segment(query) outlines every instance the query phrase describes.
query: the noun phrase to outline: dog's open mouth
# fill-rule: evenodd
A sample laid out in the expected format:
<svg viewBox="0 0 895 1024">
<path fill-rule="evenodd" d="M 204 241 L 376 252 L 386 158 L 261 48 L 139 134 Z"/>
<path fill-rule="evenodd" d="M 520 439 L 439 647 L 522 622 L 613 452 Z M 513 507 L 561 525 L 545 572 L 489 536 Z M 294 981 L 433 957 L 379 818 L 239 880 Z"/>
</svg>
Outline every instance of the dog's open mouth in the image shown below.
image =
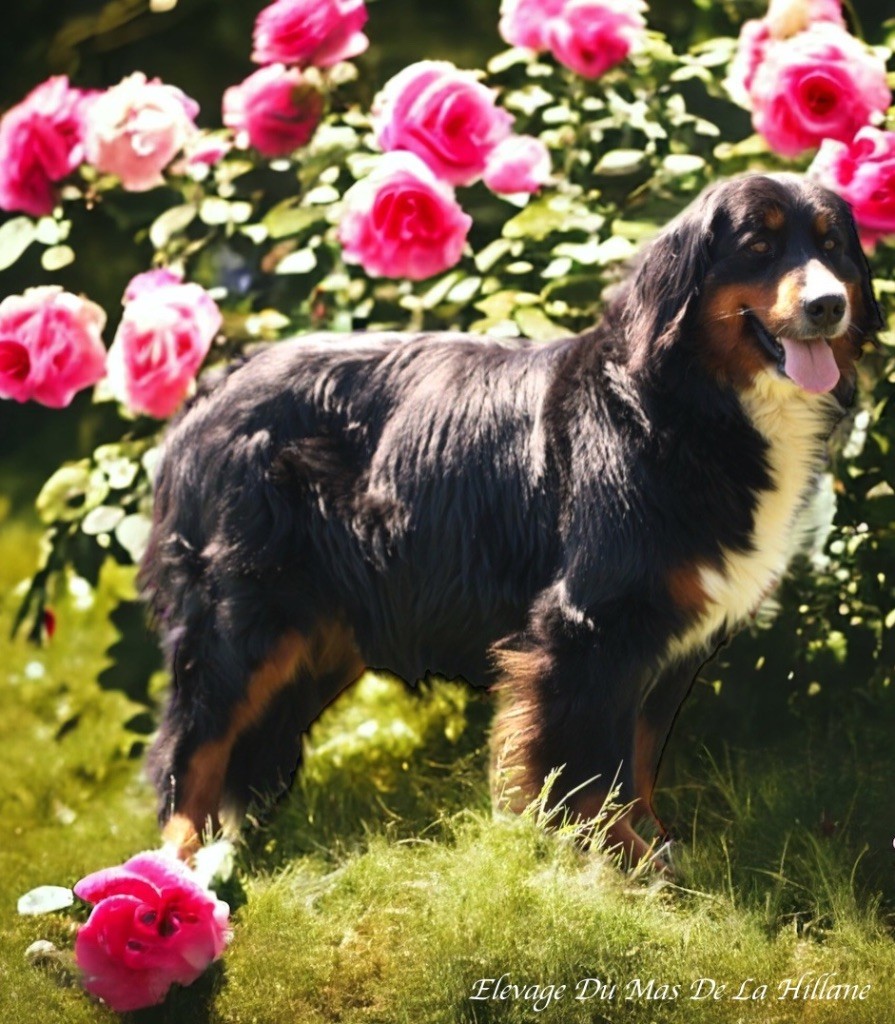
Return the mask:
<svg viewBox="0 0 895 1024">
<path fill-rule="evenodd" d="M 812 394 L 826 393 L 833 389 L 839 381 L 840 372 L 828 340 L 821 336 L 799 339 L 773 335 L 757 316 L 746 310 L 746 316 L 763 348 L 774 359 L 777 369 L 805 391 Z"/>
</svg>

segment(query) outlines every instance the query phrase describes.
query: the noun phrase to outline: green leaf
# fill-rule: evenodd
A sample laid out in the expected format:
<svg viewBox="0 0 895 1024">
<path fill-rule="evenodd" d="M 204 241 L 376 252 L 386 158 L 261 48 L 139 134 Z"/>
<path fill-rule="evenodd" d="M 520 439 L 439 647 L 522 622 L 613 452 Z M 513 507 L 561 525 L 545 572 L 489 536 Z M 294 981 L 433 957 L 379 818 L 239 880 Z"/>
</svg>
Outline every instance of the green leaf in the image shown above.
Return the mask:
<svg viewBox="0 0 895 1024">
<path fill-rule="evenodd" d="M 513 250 L 513 244 L 506 238 L 498 238 L 488 244 L 474 256 L 474 261 L 478 270 L 483 273 L 489 272 L 501 258 Z"/>
<path fill-rule="evenodd" d="M 305 248 L 290 253 L 277 264 L 275 273 L 279 275 L 308 273 L 317 266 L 317 257 L 312 250 Z"/>
<path fill-rule="evenodd" d="M 326 211 L 324 207 L 300 207 L 294 205 L 294 200 L 289 200 L 272 208 L 265 216 L 262 223 L 266 227 L 271 238 L 276 239 L 297 235 L 326 220 Z"/>
<path fill-rule="evenodd" d="M 182 204 L 168 209 L 158 216 L 151 226 L 149 232 L 150 241 L 156 250 L 163 250 L 171 239 L 185 230 L 196 216 L 196 208 L 191 204 Z"/>
<path fill-rule="evenodd" d="M 209 226 L 225 225 L 231 221 L 231 205 L 229 201 L 215 196 L 209 196 L 203 200 L 199 212 L 200 219 Z"/>
<path fill-rule="evenodd" d="M 539 307 L 525 307 L 515 311 L 514 318 L 525 336 L 536 341 L 550 341 L 561 337 L 568 336 L 569 332 L 564 328 L 553 321 Z"/>
<path fill-rule="evenodd" d="M 590 234 L 596 234 L 605 222 L 605 217 L 564 196 L 554 196 L 529 203 L 523 210 L 504 225 L 502 234 L 509 239 L 525 238 L 540 241 L 556 231 L 566 233 L 581 231 Z"/>
<path fill-rule="evenodd" d="M 140 513 L 135 513 L 127 516 L 121 520 L 115 530 L 115 537 L 118 542 L 128 553 L 135 563 L 139 561 L 145 551 L 151 529 L 151 520 L 146 516 Z"/>
<path fill-rule="evenodd" d="M 594 174 L 606 176 L 621 176 L 634 173 L 641 167 L 646 159 L 646 155 L 643 151 L 630 149 L 615 149 L 603 154 L 594 170 Z"/>
<path fill-rule="evenodd" d="M 0 227 L 0 270 L 4 270 L 15 263 L 35 239 L 36 227 L 33 221 L 27 217 L 15 217 L 8 221 Z"/>
<path fill-rule="evenodd" d="M 49 272 L 54 272 L 64 268 L 74 262 L 75 258 L 75 253 L 73 249 L 66 245 L 57 245 L 45 250 L 41 258 L 42 267 Z"/>
<path fill-rule="evenodd" d="M 124 510 L 116 506 L 100 505 L 89 512 L 84 518 L 81 524 L 81 529 L 85 534 L 93 536 L 112 532 L 125 515 Z"/>
<path fill-rule="evenodd" d="M 662 162 L 663 169 L 675 176 L 681 176 L 698 172 L 702 170 L 705 166 L 705 161 L 702 157 L 692 154 L 669 154 Z"/>
</svg>

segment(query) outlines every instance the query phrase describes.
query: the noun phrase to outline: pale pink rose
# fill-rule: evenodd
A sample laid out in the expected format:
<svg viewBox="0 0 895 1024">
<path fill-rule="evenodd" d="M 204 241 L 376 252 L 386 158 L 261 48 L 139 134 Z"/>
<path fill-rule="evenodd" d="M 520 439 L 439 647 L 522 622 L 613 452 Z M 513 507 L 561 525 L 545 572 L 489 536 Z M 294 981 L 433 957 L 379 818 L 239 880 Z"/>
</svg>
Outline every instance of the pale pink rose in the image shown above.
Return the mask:
<svg viewBox="0 0 895 1024">
<path fill-rule="evenodd" d="M 157 79 L 148 80 L 143 72 L 135 72 L 97 98 L 89 107 L 85 142 L 87 159 L 100 171 L 118 176 L 125 191 L 146 191 L 164 183 L 163 171 L 197 131 L 194 122 L 199 106 L 176 87 L 164 84 Z"/>
<path fill-rule="evenodd" d="M 135 856 L 121 866 L 97 871 L 78 882 L 73 890 L 82 899 L 95 905 L 87 922 L 78 931 L 74 950 L 86 990 L 102 999 L 114 1011 L 122 1013 L 162 1003 L 172 984 L 190 985 L 221 955 L 228 941 L 229 906 L 196 882 L 189 867 L 159 852 L 148 852 Z"/>
<path fill-rule="evenodd" d="M 544 38 L 544 28 L 548 20 L 560 14 L 568 0 L 503 0 L 500 10 L 499 34 L 510 45 L 529 48 L 538 51 L 548 49 L 547 44 Z"/>
<path fill-rule="evenodd" d="M 859 228 L 862 242 L 870 249 L 881 236 L 895 233 L 895 132 L 864 126 L 849 144 L 829 139 L 824 140 L 807 173 L 812 178 L 838 194 L 850 204 Z"/>
<path fill-rule="evenodd" d="M 20 402 L 32 400 L 53 408 L 67 407 L 77 392 L 96 383 L 106 374 L 106 354 L 101 335 L 106 319 L 104 311 L 93 302 L 64 291 L 59 286 L 44 286 L 29 289 L 22 295 L 7 296 L 0 304 L 0 398 L 10 398 Z"/>
<path fill-rule="evenodd" d="M 551 161 L 549 151 L 540 139 L 526 135 L 510 135 L 490 153 L 483 177 L 486 186 L 496 193 L 534 193 L 548 181 L 551 171 Z"/>
<path fill-rule="evenodd" d="M 497 107 L 494 92 L 480 83 L 473 72 L 458 69 L 448 61 L 420 61 L 409 66 L 389 81 L 374 101 L 372 115 L 377 140 L 384 151 L 406 150 L 417 154 L 441 179 L 455 185 L 469 184 L 481 176 L 489 154 L 497 144 L 511 133 L 512 115 Z"/>
<path fill-rule="evenodd" d="M 384 155 L 372 173 L 354 185 L 345 195 L 339 233 L 346 262 L 359 264 L 372 276 L 404 277 L 416 280 L 427 278 L 456 264 L 460 260 L 472 219 L 461 210 L 449 185 L 439 180 L 425 163 L 412 153 L 399 151 Z"/>
<path fill-rule="evenodd" d="M 857 130 L 885 111 L 891 102 L 884 62 L 856 39 L 831 23 L 817 22 L 809 29 L 787 39 L 773 42 L 755 75 L 750 93 L 754 129 L 764 136 L 771 148 L 784 156 L 794 156 L 828 138 L 849 142 Z"/>
<path fill-rule="evenodd" d="M 260 64 L 280 63 L 307 66 L 328 67 L 338 62 L 355 57 L 367 49 L 369 41 L 361 30 L 369 17 L 363 0 L 277 0 L 258 13 L 254 28 L 252 60 Z"/>
<path fill-rule="evenodd" d="M 108 356 L 108 373 L 110 388 L 114 396 L 131 410 L 164 419 L 174 413 L 190 391 L 196 376 L 222 323 L 221 314 L 216 304 L 202 287 L 194 283 L 181 283 L 178 276 L 167 270 L 157 270 L 137 275 L 126 289 L 124 312 Z"/>
<path fill-rule="evenodd" d="M 557 60 L 580 76 L 592 79 L 597 78 L 626 58 L 634 45 L 643 38 L 646 24 L 641 12 L 645 5 L 635 0 L 569 0 L 558 15 L 548 18 L 544 27 L 544 42 Z"/>
<path fill-rule="evenodd" d="M 242 148 L 252 146 L 265 156 L 272 157 L 283 156 L 306 144 L 320 122 L 324 105 L 323 96 L 303 75 L 299 68 L 287 68 L 280 63 L 258 69 L 239 85 L 228 88 L 223 97 L 223 123 L 236 131 L 236 144 Z"/>
<path fill-rule="evenodd" d="M 51 214 L 58 196 L 54 184 L 72 172 L 83 160 L 84 117 L 94 94 L 70 87 L 66 76 L 55 76 L 50 78 L 34 89 L 17 105 L 9 110 L 0 121 L 0 208 L 10 211 L 20 211 L 36 217 Z"/>
</svg>

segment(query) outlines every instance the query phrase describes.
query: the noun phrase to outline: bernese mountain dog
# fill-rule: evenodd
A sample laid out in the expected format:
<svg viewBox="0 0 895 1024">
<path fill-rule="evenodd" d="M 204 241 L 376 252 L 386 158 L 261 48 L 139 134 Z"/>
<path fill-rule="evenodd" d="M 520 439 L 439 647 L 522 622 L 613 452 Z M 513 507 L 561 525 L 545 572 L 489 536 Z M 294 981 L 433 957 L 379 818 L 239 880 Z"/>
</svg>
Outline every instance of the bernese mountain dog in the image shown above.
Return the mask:
<svg viewBox="0 0 895 1024">
<path fill-rule="evenodd" d="M 545 344 L 453 333 L 313 335 L 273 344 L 203 391 L 168 433 L 156 483 L 154 526 L 140 576 L 173 674 L 173 690 L 148 765 L 160 794 L 163 837 L 186 858 L 220 825 L 239 820 L 253 797 L 282 792 L 297 770 L 303 733 L 330 702 L 368 668 L 388 670 L 411 683 L 431 672 L 495 688 L 499 701 L 492 741 L 506 802 L 520 808 L 538 795 L 552 770 L 561 767 L 548 799 L 579 820 L 596 817 L 613 786 L 626 811 L 610 828 L 609 840 L 634 861 L 650 849 L 632 824 L 652 818 L 651 797 L 663 745 L 698 669 L 776 587 L 799 543 L 799 517 L 812 496 L 832 429 L 854 399 L 857 358 L 882 323 L 851 212 L 837 195 L 794 175 L 750 175 L 712 185 L 651 243 L 608 303 L 601 323 L 580 335 Z"/>
</svg>

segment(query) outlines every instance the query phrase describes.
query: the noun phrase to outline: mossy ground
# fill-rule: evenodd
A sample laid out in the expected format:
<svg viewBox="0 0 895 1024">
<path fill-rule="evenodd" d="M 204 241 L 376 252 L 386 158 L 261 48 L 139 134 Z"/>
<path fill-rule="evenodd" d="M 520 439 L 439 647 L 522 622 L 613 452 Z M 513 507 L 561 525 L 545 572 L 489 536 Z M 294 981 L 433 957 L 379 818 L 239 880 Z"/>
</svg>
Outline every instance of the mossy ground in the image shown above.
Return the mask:
<svg viewBox="0 0 895 1024">
<path fill-rule="evenodd" d="M 223 960 L 191 989 L 173 992 L 164 1006 L 134 1017 L 146 1021 L 280 1024 L 547 1022 L 811 1022 L 888 1024 L 895 1019 L 895 949 L 891 928 L 893 873 L 891 842 L 890 742 L 882 724 L 869 722 L 859 748 L 846 737 L 835 749 L 795 730 L 784 745 L 698 752 L 690 742 L 676 744 L 660 805 L 680 831 L 677 884 L 621 873 L 602 854 L 582 854 L 570 838 L 546 834 L 533 819 L 492 817 L 487 782 L 488 699 L 459 684 L 432 682 L 413 693 L 394 680 L 368 676 L 322 718 L 311 737 L 305 771 L 290 798 L 247 830 L 226 895 L 233 907 L 234 939 Z M 126 574 L 106 573 L 96 599 L 77 590 L 58 595 L 56 636 L 44 650 L 6 640 L 15 604 L 14 586 L 35 564 L 36 531 L 16 520 L 0 525 L 2 676 L 0 680 L 0 801 L 5 835 L 0 847 L 0 1015 L 14 1024 L 102 1021 L 115 1017 L 76 987 L 68 956 L 82 908 L 35 918 L 16 915 L 16 898 L 39 883 L 71 885 L 82 875 L 156 843 L 153 796 L 140 775 L 141 737 L 127 727 L 145 710 L 119 692 L 97 684 L 116 634 L 107 617 L 116 595 L 131 586 Z M 865 1000 L 779 998 L 781 982 L 827 975 L 831 982 L 870 988 Z M 518 998 L 472 1000 L 478 981 L 501 977 L 529 991 Z M 40 968 L 26 962 L 25 949 L 41 937 L 55 942 L 60 956 Z M 692 999 L 700 978 L 727 986 L 719 998 Z M 575 999 L 597 987 L 589 978 L 616 986 L 614 998 Z"/>
</svg>

